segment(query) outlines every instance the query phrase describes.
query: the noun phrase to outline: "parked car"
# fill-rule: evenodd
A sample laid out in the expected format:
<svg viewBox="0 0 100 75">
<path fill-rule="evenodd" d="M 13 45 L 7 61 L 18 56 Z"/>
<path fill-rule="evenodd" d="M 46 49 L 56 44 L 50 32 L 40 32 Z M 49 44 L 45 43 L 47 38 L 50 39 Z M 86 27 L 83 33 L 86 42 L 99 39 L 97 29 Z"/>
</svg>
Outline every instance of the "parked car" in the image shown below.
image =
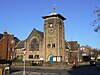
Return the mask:
<svg viewBox="0 0 100 75">
<path fill-rule="evenodd" d="M 96 61 L 95 60 L 91 60 L 90 63 L 90 65 L 96 65 Z"/>
<path fill-rule="evenodd" d="M 100 62 L 97 62 L 96 65 L 96 69 L 100 69 Z"/>
</svg>

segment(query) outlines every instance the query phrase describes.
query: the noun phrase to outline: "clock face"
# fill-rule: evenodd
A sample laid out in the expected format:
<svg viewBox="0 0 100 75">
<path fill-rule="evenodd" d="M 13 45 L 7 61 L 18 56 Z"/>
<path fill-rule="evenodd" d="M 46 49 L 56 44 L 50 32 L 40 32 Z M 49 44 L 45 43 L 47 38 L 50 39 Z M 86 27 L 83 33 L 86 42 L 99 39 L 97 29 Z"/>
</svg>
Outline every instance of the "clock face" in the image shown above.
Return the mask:
<svg viewBox="0 0 100 75">
<path fill-rule="evenodd" d="M 14 43 L 14 40 L 11 40 L 11 43 Z"/>
<path fill-rule="evenodd" d="M 52 28 L 53 26 L 53 24 L 50 24 L 49 27 Z"/>
</svg>

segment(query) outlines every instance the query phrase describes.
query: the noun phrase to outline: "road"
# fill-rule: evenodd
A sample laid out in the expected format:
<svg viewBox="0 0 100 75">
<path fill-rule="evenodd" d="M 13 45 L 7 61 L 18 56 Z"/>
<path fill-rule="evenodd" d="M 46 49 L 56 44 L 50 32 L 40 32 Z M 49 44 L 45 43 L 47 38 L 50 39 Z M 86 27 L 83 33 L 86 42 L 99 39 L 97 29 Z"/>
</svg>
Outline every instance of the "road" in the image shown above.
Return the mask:
<svg viewBox="0 0 100 75">
<path fill-rule="evenodd" d="M 95 66 L 85 65 L 84 66 L 80 66 L 75 69 L 71 69 L 70 67 L 65 68 L 61 68 L 47 67 L 38 67 L 34 66 L 26 67 L 26 75 L 100 75 L 100 70 L 97 70 Z M 15 66 L 11 67 L 11 74 L 9 75 L 24 75 L 22 73 L 24 72 L 22 72 L 23 68 L 23 67 L 18 66 L 20 67 L 13 67 Z"/>
<path fill-rule="evenodd" d="M 26 69 L 26 75 L 70 75 L 65 68 L 60 68 L 50 67 L 46 67 L 32 66 L 27 66 Z M 23 67 L 19 66 L 18 66 L 12 66 L 11 69 L 11 74 L 9 75 L 24 75 L 22 74 L 23 72 L 22 73 Z"/>
<path fill-rule="evenodd" d="M 81 66 L 75 69 L 70 70 L 68 71 L 70 75 L 100 75 L 100 69 L 96 69 L 96 66 L 93 66 L 87 65 L 85 66 Z"/>
</svg>

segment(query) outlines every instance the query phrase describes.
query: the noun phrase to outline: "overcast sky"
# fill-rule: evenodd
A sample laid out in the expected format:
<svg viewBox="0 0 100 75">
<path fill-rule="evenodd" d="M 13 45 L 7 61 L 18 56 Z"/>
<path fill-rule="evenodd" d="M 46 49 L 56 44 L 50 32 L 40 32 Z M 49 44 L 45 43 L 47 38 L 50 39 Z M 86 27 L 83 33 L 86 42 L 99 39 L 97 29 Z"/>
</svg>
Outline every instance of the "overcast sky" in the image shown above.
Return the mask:
<svg viewBox="0 0 100 75">
<path fill-rule="evenodd" d="M 93 12 L 95 8 L 96 7 L 100 8 L 100 0 L 0 0 L 0 33 L 2 33 L 6 30 L 7 30 L 9 34 L 13 34 L 21 40 L 25 40 L 29 35 L 33 29 L 33 28 L 37 28 L 36 29 L 43 32 L 44 30 L 44 19 L 43 21 L 42 16 L 46 16 L 50 14 L 53 10 L 54 6 L 55 3 L 56 7 L 56 12 L 64 16 L 67 19 L 64 21 L 65 29 L 65 37 L 67 41 L 79 41 L 77 42 L 81 44 L 79 45 L 88 45 L 94 48 L 100 48 L 100 38 L 99 33 L 94 32 L 93 29 L 92 25 L 89 24 L 95 19 Z"/>
</svg>

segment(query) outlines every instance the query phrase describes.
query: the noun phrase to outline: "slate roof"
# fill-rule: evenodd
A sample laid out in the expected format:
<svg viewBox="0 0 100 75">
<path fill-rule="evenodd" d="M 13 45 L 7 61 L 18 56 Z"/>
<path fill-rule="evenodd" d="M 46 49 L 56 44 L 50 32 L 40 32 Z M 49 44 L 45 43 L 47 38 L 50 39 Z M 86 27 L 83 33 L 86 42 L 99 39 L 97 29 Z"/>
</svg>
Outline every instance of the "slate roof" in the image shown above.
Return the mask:
<svg viewBox="0 0 100 75">
<path fill-rule="evenodd" d="M 75 45 L 79 43 L 76 41 L 71 41 L 67 42 L 71 45 Z"/>
<path fill-rule="evenodd" d="M 17 45 L 16 46 L 17 50 L 18 49 L 24 48 L 24 41 L 19 41 Z"/>
<path fill-rule="evenodd" d="M 38 30 L 37 30 L 34 28 L 41 37 L 44 38 L 44 33 Z"/>
<path fill-rule="evenodd" d="M 65 42 L 65 47 L 66 49 L 70 49 L 70 45 L 66 40 Z"/>
<path fill-rule="evenodd" d="M 3 37 L 3 34 L 0 34 L 0 41 Z"/>
<path fill-rule="evenodd" d="M 55 8 L 54 8 L 53 12 L 47 16 L 43 16 L 42 18 L 45 19 L 51 17 L 58 17 L 62 19 L 62 20 L 66 20 L 67 19 L 60 14 L 57 14 Z"/>
<path fill-rule="evenodd" d="M 17 37 L 14 37 L 15 43 L 16 44 L 20 41 Z M 3 38 L 3 34 L 0 34 L 0 42 Z M 6 34 L 9 35 L 11 34 Z"/>
<path fill-rule="evenodd" d="M 44 37 L 44 33 L 34 28 L 30 34 L 27 39 L 31 36 L 34 31 L 36 31 L 43 39 Z"/>
<path fill-rule="evenodd" d="M 54 15 L 44 16 L 41 18 L 45 19 L 51 17 L 58 17 L 62 19 L 62 20 L 66 20 L 67 19 L 62 16 L 63 15 L 57 14 L 52 14 Z"/>
</svg>

